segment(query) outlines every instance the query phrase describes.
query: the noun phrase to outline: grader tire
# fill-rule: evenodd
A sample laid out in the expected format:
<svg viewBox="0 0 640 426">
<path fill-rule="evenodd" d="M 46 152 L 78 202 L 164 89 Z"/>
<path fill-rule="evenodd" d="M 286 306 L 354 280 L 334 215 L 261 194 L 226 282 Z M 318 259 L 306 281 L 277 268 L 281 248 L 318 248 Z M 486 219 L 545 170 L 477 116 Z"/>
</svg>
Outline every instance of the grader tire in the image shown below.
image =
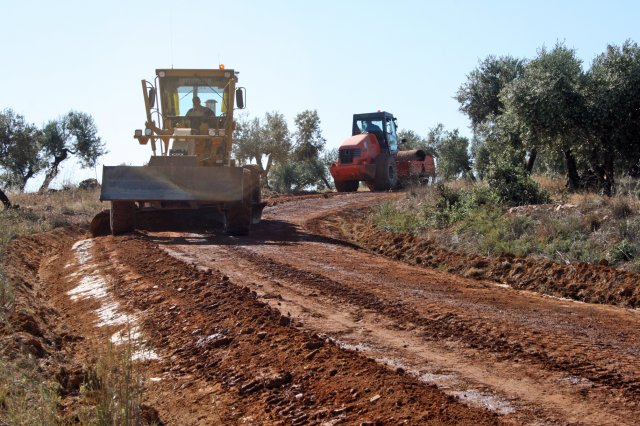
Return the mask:
<svg viewBox="0 0 640 426">
<path fill-rule="evenodd" d="M 136 207 L 134 202 L 128 201 L 111 201 L 110 216 L 110 226 L 112 235 L 119 235 L 131 232 L 135 229 L 135 215 Z"/>
<path fill-rule="evenodd" d="M 234 202 L 229 205 L 225 214 L 225 233 L 234 236 L 245 236 L 249 234 L 252 222 L 252 206 L 251 202 L 243 201 Z"/>
<path fill-rule="evenodd" d="M 224 226 L 226 234 L 236 236 L 245 236 L 249 234 L 252 224 L 254 220 L 253 215 L 253 206 L 256 196 L 259 200 L 259 186 L 256 185 L 259 183 L 258 177 L 252 169 L 245 168 L 243 175 L 243 195 L 242 200 L 233 202 L 227 206 L 224 217 L 225 217 Z"/>
</svg>

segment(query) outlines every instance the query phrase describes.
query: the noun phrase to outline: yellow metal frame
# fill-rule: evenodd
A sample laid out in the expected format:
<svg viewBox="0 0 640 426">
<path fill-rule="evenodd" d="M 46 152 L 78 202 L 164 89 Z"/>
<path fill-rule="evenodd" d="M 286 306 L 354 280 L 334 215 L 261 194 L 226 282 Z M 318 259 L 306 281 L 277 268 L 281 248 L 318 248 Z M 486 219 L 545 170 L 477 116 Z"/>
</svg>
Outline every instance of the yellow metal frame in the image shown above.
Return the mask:
<svg viewBox="0 0 640 426">
<path fill-rule="evenodd" d="M 158 82 L 158 87 L 142 79 L 142 86 L 146 115 L 145 128 L 151 131 L 150 135 L 143 134 L 134 136 L 141 144 L 145 144 L 150 140 L 153 154 L 157 154 L 157 141 L 162 143 L 161 155 L 168 155 L 171 140 L 178 141 L 193 141 L 195 145 L 195 154 L 199 164 L 204 166 L 225 165 L 231 165 L 232 161 L 230 157 L 234 127 L 233 113 L 235 105 L 236 72 L 231 69 L 157 69 L 156 74 Z M 199 77 L 208 78 L 212 77 L 226 79 L 228 83 L 228 88 L 223 95 L 225 101 L 221 107 L 226 116 L 224 128 L 214 129 L 214 135 L 209 134 L 210 129 L 207 122 L 203 122 L 196 130 L 197 134 L 184 136 L 175 134 L 175 129 L 179 127 L 170 119 L 161 113 L 157 115 L 162 121 L 161 126 L 153 120 L 154 112 L 151 107 L 148 90 L 151 86 L 155 88 L 157 108 L 163 109 L 167 103 L 177 101 L 173 99 L 162 99 L 163 93 L 162 89 L 163 79 L 174 77 Z M 225 146 L 222 163 L 215 157 L 221 144 Z"/>
</svg>

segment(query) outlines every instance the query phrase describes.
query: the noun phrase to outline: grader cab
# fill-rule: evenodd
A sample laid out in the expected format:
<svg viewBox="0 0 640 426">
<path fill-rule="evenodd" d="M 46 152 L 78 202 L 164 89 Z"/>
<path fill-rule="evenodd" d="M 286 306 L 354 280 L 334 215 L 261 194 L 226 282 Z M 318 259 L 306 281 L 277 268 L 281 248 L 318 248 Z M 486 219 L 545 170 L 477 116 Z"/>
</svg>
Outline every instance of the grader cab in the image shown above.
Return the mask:
<svg viewBox="0 0 640 426">
<path fill-rule="evenodd" d="M 148 211 L 191 210 L 219 213 L 226 233 L 246 236 L 252 224 L 259 223 L 264 204 L 260 198 L 260 173 L 250 166 L 238 167 L 231 157 L 232 141 L 234 126 L 233 113 L 235 108 L 244 108 L 245 90 L 236 86 L 239 73 L 220 65 L 220 69 L 157 69 L 154 82 L 142 80 L 146 120 L 144 129 L 135 130 L 134 138 L 142 145 L 151 145 L 152 155 L 147 166 L 104 166 L 100 201 L 110 201 L 109 224 L 111 233 L 115 235 L 132 231 L 136 226 L 136 219 Z M 203 214 L 203 220 L 208 220 L 209 214 Z"/>
</svg>

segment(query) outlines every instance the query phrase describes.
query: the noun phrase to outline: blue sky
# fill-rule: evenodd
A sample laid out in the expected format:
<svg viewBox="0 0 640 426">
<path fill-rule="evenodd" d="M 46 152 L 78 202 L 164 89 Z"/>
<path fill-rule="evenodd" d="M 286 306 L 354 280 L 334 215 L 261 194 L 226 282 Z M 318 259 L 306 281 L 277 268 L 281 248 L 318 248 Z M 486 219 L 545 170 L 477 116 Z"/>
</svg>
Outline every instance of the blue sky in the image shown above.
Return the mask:
<svg viewBox="0 0 640 426">
<path fill-rule="evenodd" d="M 276 1 L 237 0 L 231 1 L 142 1 L 116 2 L 11 0 L 3 2 L 0 67 L 0 109 L 11 108 L 38 126 L 73 109 L 91 114 L 110 153 L 102 158 L 101 164 L 141 164 L 149 159 L 150 147 L 138 145 L 132 137 L 134 129 L 143 127 L 144 115 L 140 79 L 153 79 L 155 68 L 216 68 L 220 62 L 240 72 L 240 85 L 247 88 L 247 112 L 252 118 L 275 110 L 285 115 L 293 132 L 293 116 L 306 109 L 317 109 L 328 148 L 336 147 L 350 134 L 351 114 L 382 109 L 397 115 L 400 129 L 411 129 L 423 135 L 439 122 L 448 130 L 456 129 L 470 137 L 469 120 L 459 112 L 453 96 L 479 62 L 490 54 L 534 58 L 540 46 L 552 47 L 559 41 L 576 50 L 585 67 L 610 44 L 621 45 L 627 38 L 640 43 L 640 3 L 631 1 L 420 1 L 398 0 L 394 2 L 370 0 Z M 64 169 L 59 180 L 73 181 L 101 174 L 100 169 L 83 171 L 73 164 Z"/>
</svg>

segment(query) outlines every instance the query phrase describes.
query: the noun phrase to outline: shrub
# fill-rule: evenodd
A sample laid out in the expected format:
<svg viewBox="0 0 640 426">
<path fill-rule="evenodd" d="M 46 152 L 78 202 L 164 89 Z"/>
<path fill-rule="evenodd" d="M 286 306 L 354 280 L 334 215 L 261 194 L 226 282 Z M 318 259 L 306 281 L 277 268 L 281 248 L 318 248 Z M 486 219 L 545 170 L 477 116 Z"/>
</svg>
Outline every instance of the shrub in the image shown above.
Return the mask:
<svg viewBox="0 0 640 426">
<path fill-rule="evenodd" d="M 623 240 L 611 247 L 607 256 L 609 262 L 614 263 L 624 261 L 631 261 L 636 257 L 638 249 L 633 243 L 626 239 Z"/>
<path fill-rule="evenodd" d="M 549 203 L 550 199 L 548 193 L 537 184 L 526 172 L 522 167 L 514 165 L 504 161 L 495 164 L 490 170 L 488 180 L 491 191 L 495 193 L 502 203 L 512 206 L 532 204 L 542 204 Z"/>
<path fill-rule="evenodd" d="M 379 207 L 374 216 L 374 223 L 385 231 L 407 233 L 415 233 L 423 229 L 426 223 L 418 212 L 411 209 L 407 209 L 399 208 L 391 202 L 385 202 Z"/>
<path fill-rule="evenodd" d="M 613 217 L 617 219 L 625 219 L 633 215 L 633 210 L 630 204 L 626 199 L 620 197 L 616 197 L 613 201 L 611 206 Z"/>
</svg>

